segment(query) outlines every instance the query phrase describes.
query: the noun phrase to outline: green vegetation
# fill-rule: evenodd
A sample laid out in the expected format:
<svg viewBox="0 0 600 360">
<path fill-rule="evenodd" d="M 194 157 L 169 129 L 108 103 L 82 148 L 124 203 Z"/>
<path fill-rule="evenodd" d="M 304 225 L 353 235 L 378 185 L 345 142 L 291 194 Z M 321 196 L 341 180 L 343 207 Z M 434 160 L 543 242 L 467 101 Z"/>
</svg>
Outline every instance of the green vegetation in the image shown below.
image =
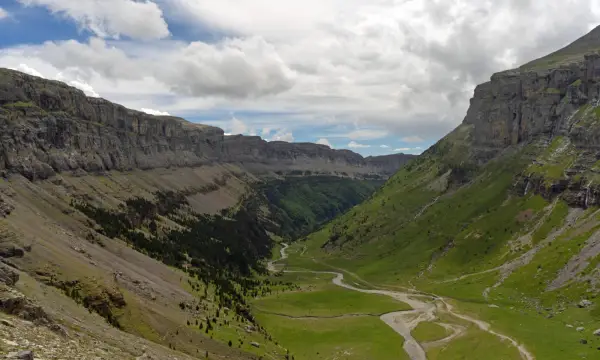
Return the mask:
<svg viewBox="0 0 600 360">
<path fill-rule="evenodd" d="M 588 309 L 573 309 L 551 318 L 547 317 L 547 312 L 540 313 L 534 309 L 511 308 L 506 306 L 501 306 L 497 308 L 492 308 L 485 304 L 469 303 L 460 303 L 460 308 L 491 324 L 496 330 L 513 336 L 525 345 L 538 359 L 551 360 L 560 360 L 570 358 L 597 358 L 599 351 L 600 339 L 592 335 L 593 331 L 600 327 L 600 322 L 590 320 Z M 580 326 L 584 327 L 585 331 L 579 332 L 575 329 Z M 585 339 L 588 344 L 582 344 L 580 339 Z"/>
<path fill-rule="evenodd" d="M 492 334 L 472 329 L 462 336 L 442 347 L 437 347 L 427 352 L 428 359 L 435 360 L 452 360 L 475 359 L 498 360 L 521 359 L 517 350 L 506 342 L 502 342 Z"/>
<path fill-rule="evenodd" d="M 341 358 L 351 360 L 373 359 L 386 360 L 409 359 L 402 347 L 402 338 L 377 317 L 356 317 L 329 319 L 291 319 L 275 315 L 259 313 L 256 316 L 259 323 L 275 336 L 281 344 L 289 350 L 295 360 L 308 360 Z"/>
<path fill-rule="evenodd" d="M 17 108 L 15 109 L 22 108 L 27 108 L 38 107 L 30 101 L 27 102 L 19 101 L 18 102 L 10 103 L 4 105 L 4 107 L 9 108 Z"/>
<path fill-rule="evenodd" d="M 421 343 L 434 341 L 446 338 L 450 333 L 447 329 L 440 325 L 436 323 L 432 322 L 422 322 L 417 325 L 417 327 L 411 331 L 411 333 L 415 339 Z"/>
<path fill-rule="evenodd" d="M 72 205 L 92 219 L 99 225 L 98 231 L 111 238 L 122 238 L 136 249 L 165 263 L 186 270 L 192 277 L 196 277 L 206 283 L 215 284 L 220 304 L 229 307 L 249 321 L 254 321 L 246 306 L 245 296 L 255 296 L 262 290 L 260 281 L 252 278 L 254 273 L 265 273 L 263 260 L 271 255 L 272 240 L 260 224 L 255 210 L 242 207 L 228 216 L 220 215 L 213 216 L 196 214 L 187 208 L 187 202 L 184 195 L 172 193 L 167 194 L 157 193 L 154 201 L 141 198 L 129 199 L 117 209 L 107 209 L 90 204 L 81 200 L 73 200 Z M 178 228 L 170 228 L 161 223 L 161 217 L 166 217 L 182 226 Z"/>
<path fill-rule="evenodd" d="M 411 309 L 408 305 L 383 295 L 371 295 L 347 290 L 328 283 L 318 286 L 318 290 L 296 292 L 273 295 L 258 300 L 253 302 L 253 306 L 260 311 L 265 311 L 297 317 L 307 316 L 324 317 L 340 316 L 347 314 L 362 314 L 379 315 L 394 311 L 407 310 Z"/>
<path fill-rule="evenodd" d="M 382 183 L 381 181 L 365 180 L 356 180 L 347 178 L 320 176 L 311 176 L 307 177 L 291 177 L 284 180 L 270 181 L 260 187 L 259 191 L 266 197 L 272 220 L 279 226 L 278 233 L 285 237 L 294 239 L 314 231 L 317 227 L 343 213 L 352 207 L 360 203 L 370 196 Z"/>
<path fill-rule="evenodd" d="M 546 220 L 535 232 L 532 237 L 533 243 L 536 244 L 545 239 L 551 232 L 557 228 L 562 225 L 568 213 L 569 208 L 567 204 L 563 201 L 559 201 L 553 208 L 551 212 L 546 219 Z"/>
</svg>

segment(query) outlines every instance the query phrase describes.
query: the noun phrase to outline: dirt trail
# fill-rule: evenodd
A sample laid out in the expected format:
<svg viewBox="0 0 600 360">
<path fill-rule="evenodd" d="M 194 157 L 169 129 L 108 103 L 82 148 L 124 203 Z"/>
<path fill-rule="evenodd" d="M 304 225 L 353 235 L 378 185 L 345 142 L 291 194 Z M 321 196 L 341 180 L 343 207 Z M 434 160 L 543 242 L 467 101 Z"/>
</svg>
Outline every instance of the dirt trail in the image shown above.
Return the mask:
<svg viewBox="0 0 600 360">
<path fill-rule="evenodd" d="M 466 332 L 466 328 L 460 325 L 440 323 L 438 321 L 437 324 L 443 327 L 452 333 L 444 338 L 439 340 L 428 342 L 422 344 L 425 349 L 428 349 L 445 345 L 462 335 Z"/>
<path fill-rule="evenodd" d="M 522 345 L 515 340 L 505 335 L 493 331 L 488 323 L 453 311 L 453 307 L 442 297 L 396 291 L 357 288 L 344 282 L 344 273 L 329 271 L 297 271 L 285 270 L 286 273 L 307 273 L 336 275 L 331 282 L 336 285 L 352 291 L 357 291 L 362 293 L 384 295 L 406 303 L 411 306 L 414 310 L 394 312 L 383 315 L 379 318 L 405 339 L 404 350 L 412 360 L 427 360 L 425 349 L 410 333 L 420 322 L 437 320 L 436 311 L 443 311 L 451 315 L 474 324 L 483 331 L 487 332 L 501 339 L 509 342 L 517 348 L 523 360 L 535 360 L 534 356 Z M 439 324 L 456 330 L 454 334 L 438 341 L 438 345 L 450 342 L 463 333 L 458 328 L 448 324 Z M 287 255 L 286 251 L 289 245 L 283 244 L 280 259 L 268 262 L 269 271 L 276 271 L 274 263 L 286 259 Z M 435 301 L 441 302 L 444 306 L 437 307 Z M 432 302 L 426 302 L 418 298 L 427 298 Z M 427 347 L 436 346 L 429 343 Z"/>
</svg>

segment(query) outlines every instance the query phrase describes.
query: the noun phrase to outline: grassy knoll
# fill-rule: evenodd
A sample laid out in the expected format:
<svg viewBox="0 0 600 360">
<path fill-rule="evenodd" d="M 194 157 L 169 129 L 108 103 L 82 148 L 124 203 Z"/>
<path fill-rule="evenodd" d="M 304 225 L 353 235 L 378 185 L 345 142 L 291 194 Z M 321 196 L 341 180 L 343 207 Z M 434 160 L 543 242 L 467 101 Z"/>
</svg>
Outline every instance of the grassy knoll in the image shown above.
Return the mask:
<svg viewBox="0 0 600 360">
<path fill-rule="evenodd" d="M 420 322 L 417 326 L 411 333 L 415 339 L 421 343 L 434 341 L 442 339 L 446 337 L 450 334 L 448 330 L 440 325 L 436 323 L 432 322 Z"/>
<path fill-rule="evenodd" d="M 259 313 L 256 316 L 260 324 L 266 328 L 280 343 L 284 347 L 288 349 L 295 360 L 335 359 L 358 360 L 369 359 L 388 360 L 409 359 L 402 348 L 403 339 L 377 317 L 357 317 L 330 319 L 290 319 L 279 316 Z"/>
</svg>

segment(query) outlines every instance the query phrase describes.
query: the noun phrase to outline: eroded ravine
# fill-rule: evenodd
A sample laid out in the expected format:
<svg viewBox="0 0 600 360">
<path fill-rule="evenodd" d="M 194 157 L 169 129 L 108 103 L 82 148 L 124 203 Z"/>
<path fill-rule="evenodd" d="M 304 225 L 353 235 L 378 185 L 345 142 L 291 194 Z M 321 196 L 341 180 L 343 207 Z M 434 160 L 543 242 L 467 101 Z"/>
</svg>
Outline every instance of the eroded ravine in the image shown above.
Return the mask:
<svg viewBox="0 0 600 360">
<path fill-rule="evenodd" d="M 486 322 L 461 314 L 454 312 L 453 307 L 444 298 L 432 295 L 423 295 L 397 291 L 370 289 L 361 289 L 345 283 L 343 273 L 330 271 L 309 271 L 283 270 L 287 273 L 307 273 L 335 275 L 331 283 L 349 290 L 370 294 L 385 295 L 408 304 L 414 310 L 393 312 L 383 315 L 379 318 L 404 338 L 404 350 L 412 360 L 426 360 L 427 356 L 423 346 L 412 336 L 411 331 L 421 322 L 432 321 L 437 318 L 436 311 L 442 311 L 460 319 L 474 324 L 480 329 L 497 337 L 503 341 L 507 341 L 517 349 L 524 360 L 535 360 L 534 356 L 522 345 L 515 340 L 507 336 L 491 330 L 491 326 Z M 280 253 L 280 259 L 268 262 L 269 271 L 277 271 L 274 263 L 287 258 L 286 250 L 290 246 L 284 243 Z M 443 340 L 439 343 L 445 343 L 452 340 L 461 335 L 460 333 Z M 433 302 L 421 301 L 419 297 L 427 298 Z M 436 306 L 435 301 L 444 306 Z M 428 348 L 435 344 L 426 344 Z"/>
</svg>

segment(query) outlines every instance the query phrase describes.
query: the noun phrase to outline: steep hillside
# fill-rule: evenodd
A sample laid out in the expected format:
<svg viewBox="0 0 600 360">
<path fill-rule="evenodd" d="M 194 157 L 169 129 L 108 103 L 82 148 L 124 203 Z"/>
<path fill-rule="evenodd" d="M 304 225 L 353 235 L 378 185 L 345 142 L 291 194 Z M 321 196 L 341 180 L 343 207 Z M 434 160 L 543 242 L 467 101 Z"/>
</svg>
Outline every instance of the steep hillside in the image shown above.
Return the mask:
<svg viewBox="0 0 600 360">
<path fill-rule="evenodd" d="M 600 216 L 598 210 L 600 203 L 600 53 L 600 27 L 565 49 L 518 69 L 493 75 L 490 82 L 477 86 L 468 112 L 462 124 L 421 156 L 404 167 L 368 200 L 305 239 L 306 253 L 331 266 L 347 269 L 367 281 L 390 286 L 409 286 L 455 299 L 464 310 L 474 313 L 521 341 L 540 359 L 597 358 L 600 346 L 592 332 L 600 327 L 600 266 Z"/>
<path fill-rule="evenodd" d="M 316 177 L 301 177 L 269 181 L 260 186 L 258 190 L 263 196 L 264 204 L 268 207 L 275 233 L 290 240 L 294 240 L 315 230 L 319 226 L 342 214 L 351 208 L 367 199 L 376 189 L 382 185 L 382 181 L 372 180 L 356 180 L 340 177 Z"/>
<path fill-rule="evenodd" d="M 348 176 L 385 177 L 395 171 L 409 156 L 401 154 L 379 159 L 365 159 L 358 154 L 347 150 L 334 150 L 324 145 L 277 142 L 267 142 L 258 137 L 236 136 L 225 137 L 222 129 L 188 122 L 180 118 L 165 116 L 154 116 L 131 110 L 103 99 L 86 97 L 83 92 L 60 82 L 47 80 L 6 69 L 0 69 L 0 130 L 2 147 L 0 151 L 0 170 L 21 174 L 31 180 L 44 179 L 65 171 L 83 171 L 93 173 L 114 170 L 148 169 L 201 166 L 216 163 L 228 163 L 241 164 L 254 173 L 304 171 L 320 174 L 333 174 L 344 173 Z"/>
<path fill-rule="evenodd" d="M 0 287 L 0 310 L 32 322 L 41 316 L 46 328 L 28 328 L 28 324 L 12 318 L 16 328 L 29 342 L 10 340 L 10 348 L 0 345 L 0 351 L 39 347 L 43 356 L 69 358 L 79 345 L 82 357 L 96 358 L 95 348 L 105 349 L 104 357 L 170 359 L 192 357 L 248 359 L 262 356 L 284 358 L 285 350 L 256 322 L 246 300 L 266 291 L 274 284 L 256 275 L 265 274 L 265 259 L 272 254 L 272 232 L 283 234 L 283 227 L 267 227 L 277 215 L 269 212 L 270 203 L 250 201 L 255 197 L 264 200 L 265 184 L 274 184 L 290 190 L 291 184 L 328 182 L 335 185 L 335 191 L 322 191 L 314 198 L 312 192 L 281 192 L 277 201 L 325 209 L 307 217 L 305 212 L 295 213 L 281 206 L 291 224 L 307 223 L 290 227 L 295 232 L 327 220 L 369 196 L 374 187 L 369 179 L 385 179 L 408 159 L 402 154 L 386 158 L 366 159 L 354 152 L 334 150 L 322 145 L 267 142 L 257 137 L 225 136 L 221 129 L 192 123 L 173 117 L 157 117 L 134 111 L 101 99 L 86 97 L 82 92 L 59 82 L 51 81 L 0 68 L 0 260 L 0 281 L 9 287 Z M 77 340 L 77 345 L 55 351 L 57 336 Z M 15 284 L 13 273 L 21 277 Z"/>
</svg>

